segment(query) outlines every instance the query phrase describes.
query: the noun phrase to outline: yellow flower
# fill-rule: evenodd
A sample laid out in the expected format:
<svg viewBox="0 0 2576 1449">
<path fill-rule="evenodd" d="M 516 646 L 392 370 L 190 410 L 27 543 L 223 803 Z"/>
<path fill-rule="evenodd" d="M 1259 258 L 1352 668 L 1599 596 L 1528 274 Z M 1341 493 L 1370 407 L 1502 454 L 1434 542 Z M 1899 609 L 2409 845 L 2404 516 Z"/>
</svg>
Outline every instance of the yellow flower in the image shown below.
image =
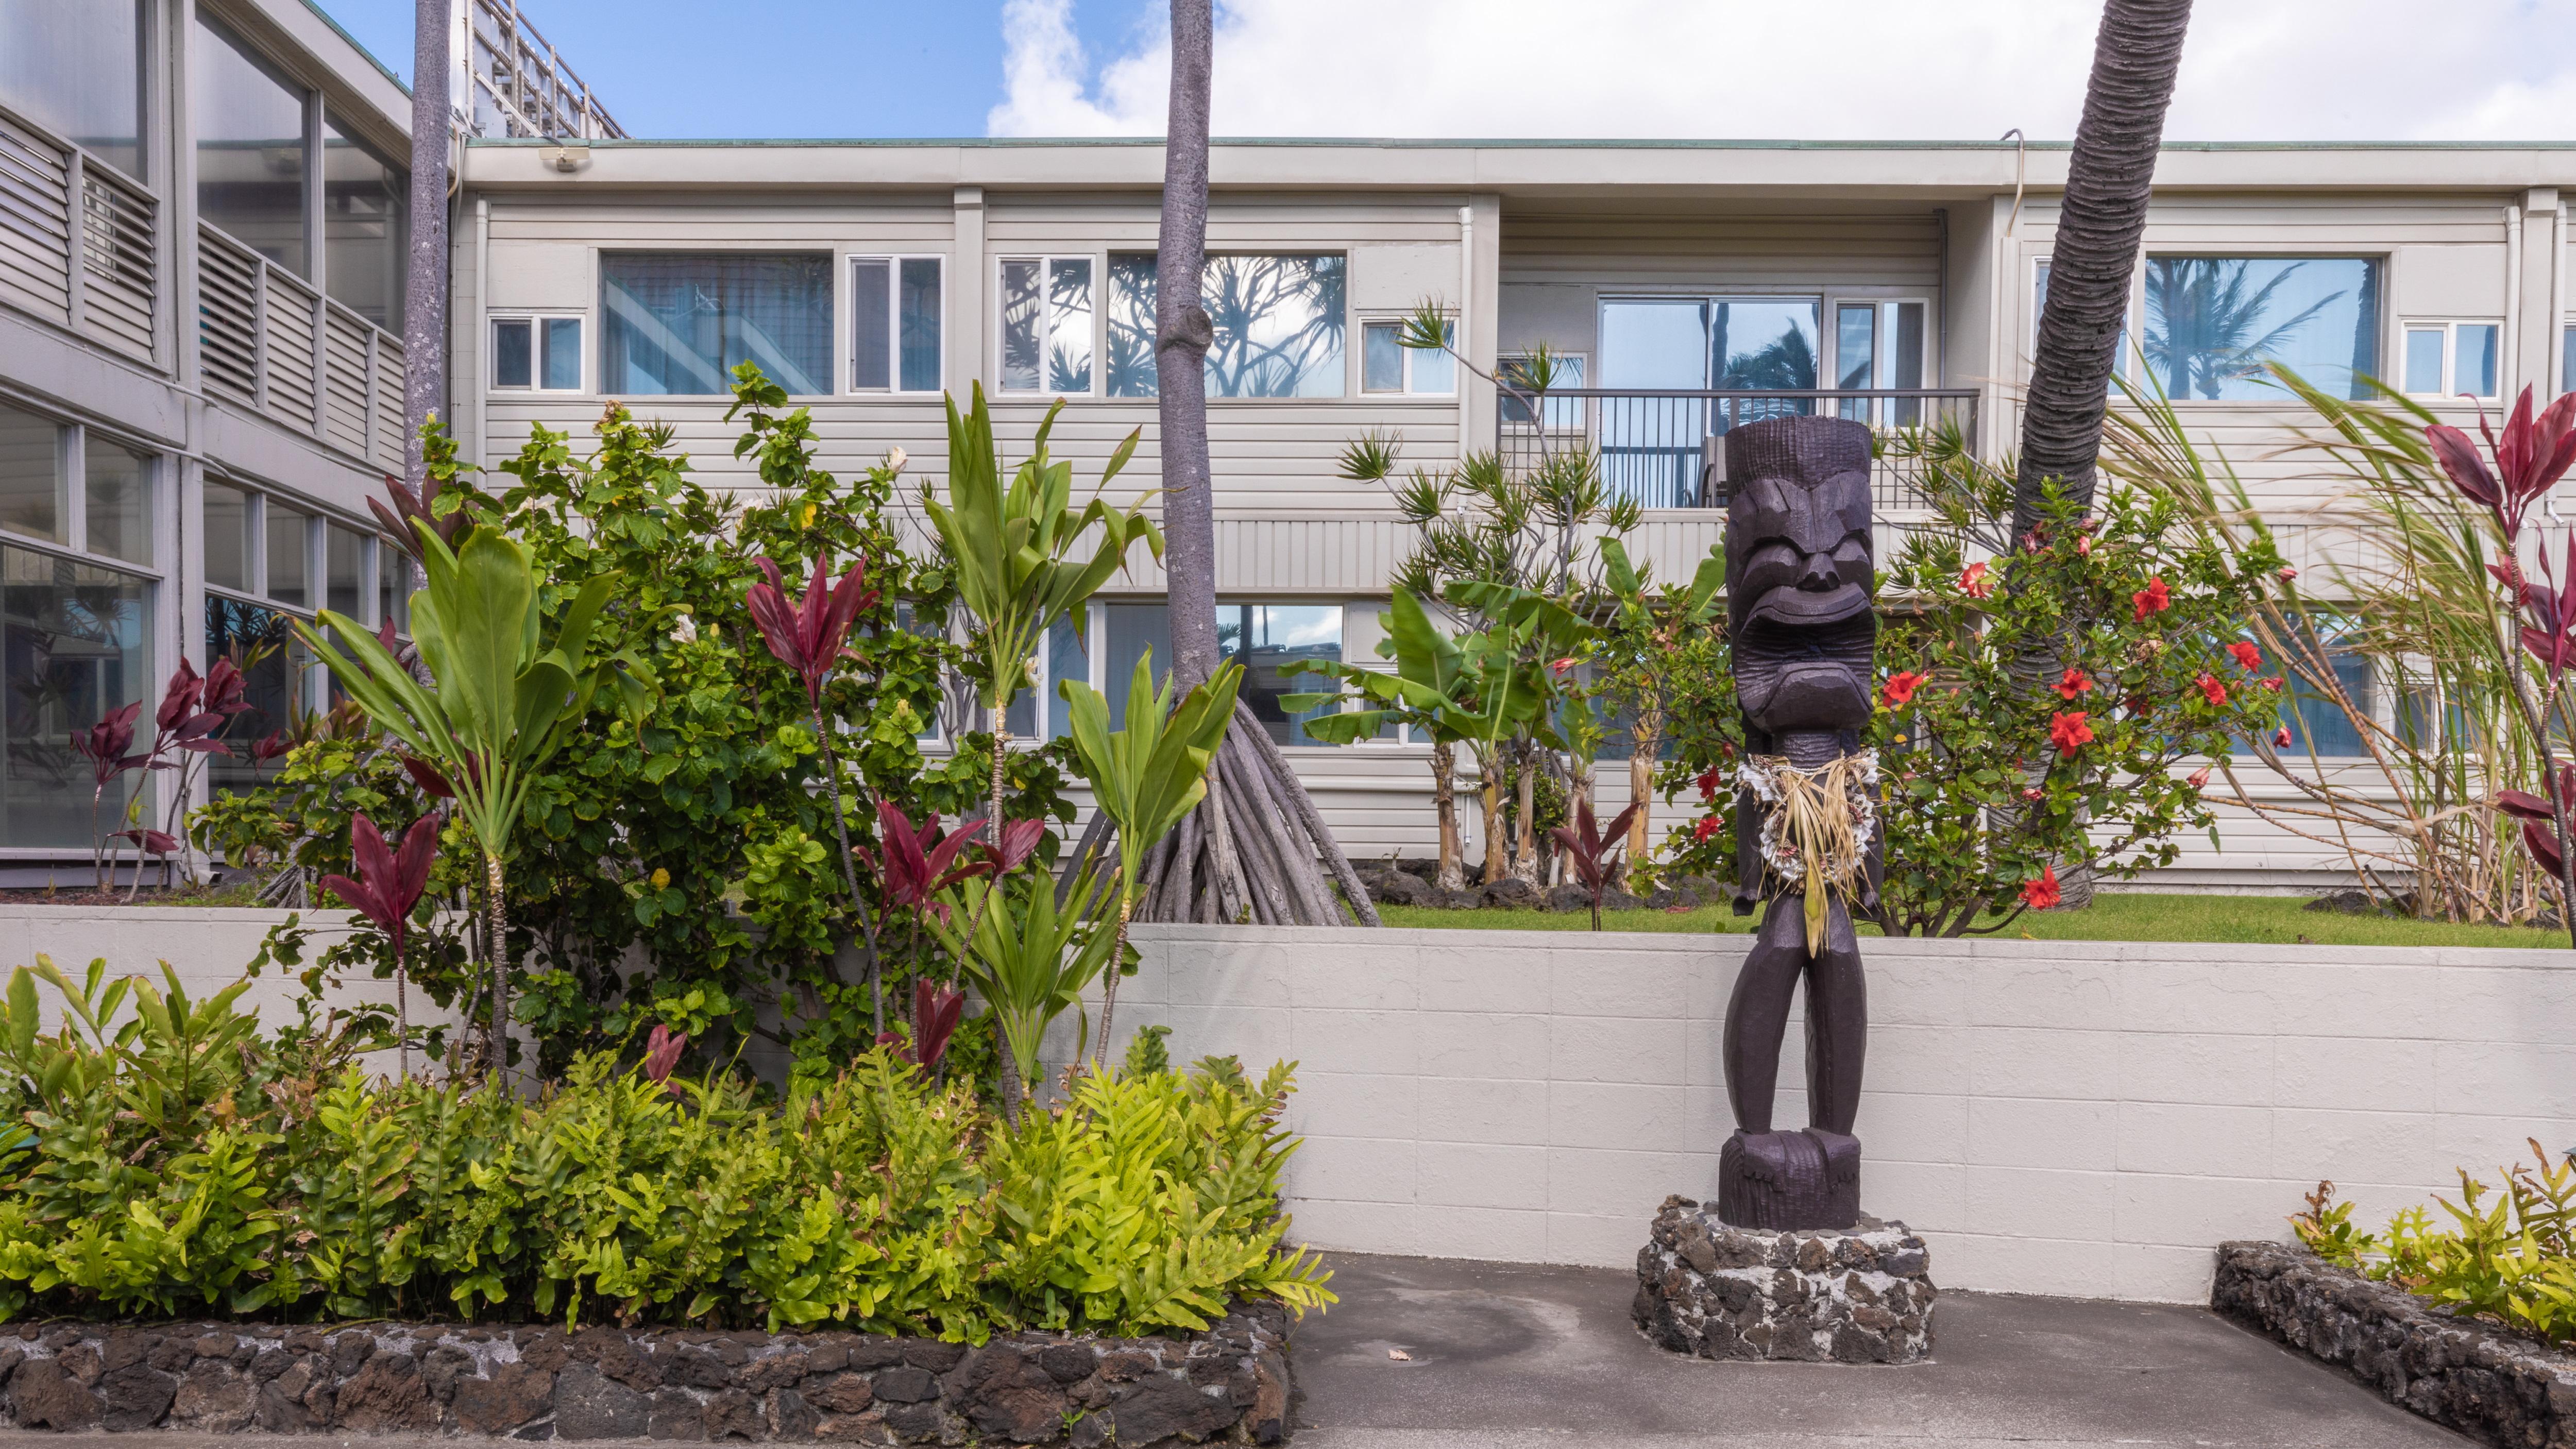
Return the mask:
<svg viewBox="0 0 2576 1449">
<path fill-rule="evenodd" d="M 810 528 L 814 521 L 818 507 L 815 503 L 809 502 L 802 509 L 800 526 Z"/>
<path fill-rule="evenodd" d="M 651 883 L 656 890 L 667 888 L 670 882 L 670 874 L 666 868 L 656 868 L 651 877 Z"/>
</svg>

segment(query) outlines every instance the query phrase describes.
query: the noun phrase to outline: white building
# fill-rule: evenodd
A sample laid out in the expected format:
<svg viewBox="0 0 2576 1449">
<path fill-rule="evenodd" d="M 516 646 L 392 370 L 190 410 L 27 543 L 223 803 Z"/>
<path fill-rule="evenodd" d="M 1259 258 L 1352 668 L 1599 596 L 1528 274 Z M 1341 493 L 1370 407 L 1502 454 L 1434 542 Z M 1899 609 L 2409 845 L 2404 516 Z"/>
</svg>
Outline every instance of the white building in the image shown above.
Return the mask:
<svg viewBox="0 0 2576 1449">
<path fill-rule="evenodd" d="M 1707 436 L 1766 408 L 1820 406 L 1892 422 L 1938 409 L 1967 415 L 1988 447 L 2009 445 L 2067 152 L 2000 144 L 1219 141 L 1213 149 L 1209 288 L 1225 297 L 1209 375 L 1222 604 L 1266 693 L 1290 655 L 1374 659 L 1377 613 L 1411 537 L 1381 489 L 1338 476 L 1341 449 L 1370 429 L 1400 434 L 1409 464 L 1579 432 L 1647 508 L 1641 553 L 1684 576 L 1719 533 L 1700 491 Z M 176 657 L 198 660 L 320 605 L 375 618 L 398 590 L 363 503 L 398 457 L 402 89 L 297 0 L 62 0 L 1 6 L 0 99 L 0 602 L 8 623 L 0 690 L 0 852 L 26 870 L 87 853 L 88 775 L 63 742 L 102 709 L 150 693 Z M 704 475 L 735 474 L 720 380 L 749 357 L 813 411 L 830 469 L 853 471 L 902 446 L 917 477 L 943 471 L 943 393 L 985 385 L 1010 452 L 1063 395 L 1055 446 L 1086 476 L 1132 428 L 1146 437 L 1120 488 L 1158 486 L 1148 334 L 1162 152 L 1152 141 L 627 141 L 577 86 L 550 91 L 558 137 L 499 134 L 465 141 L 456 209 L 450 418 L 469 459 L 496 465 L 540 422 L 583 438 L 609 397 L 672 423 Z M 2558 389 L 2567 373 L 2566 208 L 2576 149 L 2557 145 L 2169 145 L 2159 167 L 2132 329 L 2160 368 L 2188 372 L 2185 423 L 2231 453 L 2296 559 L 2317 546 L 2330 484 L 2273 454 L 2293 418 L 2273 393 L 2193 366 L 2210 348 L 2163 305 L 2192 287 L 2241 281 L 2251 336 L 2331 388 L 2370 372 L 2428 396 Z M 1430 848 L 1427 748 L 1399 741 L 1297 753 L 1311 786 L 1354 857 Z M 1472 374 L 1392 345 L 1392 323 L 1426 296 L 1452 311 L 1462 351 L 1485 373 L 1541 342 L 1580 363 L 1588 392 L 1516 418 Z M 1053 640 L 1044 664 L 1106 682 L 1162 634 L 1159 575 L 1118 580 L 1089 640 Z M 2223 855 L 2198 846 L 2178 879 L 2290 885 L 2330 862 L 2238 821 Z M 261 674 L 264 709 L 321 683 L 279 657 Z M 1887 521 L 1905 521 L 1901 486 L 1881 484 Z"/>
</svg>

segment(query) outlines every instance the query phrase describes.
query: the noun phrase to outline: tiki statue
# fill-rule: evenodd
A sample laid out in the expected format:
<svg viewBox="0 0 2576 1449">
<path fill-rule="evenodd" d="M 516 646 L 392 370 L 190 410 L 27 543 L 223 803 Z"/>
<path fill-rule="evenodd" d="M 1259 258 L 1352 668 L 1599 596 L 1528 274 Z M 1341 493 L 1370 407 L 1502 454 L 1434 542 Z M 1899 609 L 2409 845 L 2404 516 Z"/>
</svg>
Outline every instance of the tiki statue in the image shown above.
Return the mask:
<svg viewBox="0 0 2576 1449">
<path fill-rule="evenodd" d="M 1858 1220 L 1860 1144 L 1850 1135 L 1858 1105 L 1866 1028 L 1865 985 L 1851 911 L 1873 906 L 1883 860 L 1877 832 L 1877 768 L 1861 737 L 1870 716 L 1876 622 L 1869 476 L 1872 434 L 1860 421 L 1793 415 L 1737 427 L 1725 436 L 1727 475 L 1733 485 L 1726 536 L 1728 625 L 1748 751 L 1737 778 L 1738 913 L 1769 903 L 1729 1002 L 1724 1029 L 1724 1068 L 1737 1128 L 1721 1150 L 1719 1213 L 1728 1224 L 1759 1229 L 1843 1228 Z M 1804 981 L 1809 1125 L 1804 1131 L 1771 1129 L 1779 1062 L 1792 993 Z"/>
</svg>

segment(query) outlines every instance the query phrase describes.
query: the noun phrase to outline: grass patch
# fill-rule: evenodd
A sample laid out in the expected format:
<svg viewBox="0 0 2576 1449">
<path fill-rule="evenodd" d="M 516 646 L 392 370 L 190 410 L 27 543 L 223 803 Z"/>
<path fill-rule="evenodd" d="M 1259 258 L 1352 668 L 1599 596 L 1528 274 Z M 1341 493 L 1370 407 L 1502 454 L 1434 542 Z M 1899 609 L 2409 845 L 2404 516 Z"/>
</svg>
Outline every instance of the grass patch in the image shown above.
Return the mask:
<svg viewBox="0 0 2576 1449">
<path fill-rule="evenodd" d="M 2087 911 L 2027 912 L 1994 936 L 2004 939 L 2070 940 L 2414 946 L 2568 948 L 2569 936 L 2559 931 L 2304 911 L 2305 897 L 2125 892 L 2104 892 Z M 1378 912 L 1389 927 L 1588 931 L 1589 913 L 1489 909 L 1463 912 L 1382 904 Z M 1604 914 L 1605 931 L 1747 934 L 1760 916 L 1738 916 L 1726 905 L 1671 912 L 1644 910 Z M 1879 934 L 1874 926 L 1862 925 L 1863 935 Z"/>
</svg>

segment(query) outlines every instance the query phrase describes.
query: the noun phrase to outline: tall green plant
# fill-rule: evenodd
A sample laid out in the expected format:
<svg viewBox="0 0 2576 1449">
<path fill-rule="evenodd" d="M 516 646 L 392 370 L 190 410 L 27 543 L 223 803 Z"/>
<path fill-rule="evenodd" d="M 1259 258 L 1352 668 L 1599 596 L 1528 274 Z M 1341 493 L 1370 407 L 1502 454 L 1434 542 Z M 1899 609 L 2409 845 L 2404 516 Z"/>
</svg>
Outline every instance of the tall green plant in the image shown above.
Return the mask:
<svg viewBox="0 0 2576 1449">
<path fill-rule="evenodd" d="M 483 856 L 490 927 L 491 1006 L 486 1043 L 486 1061 L 497 1071 L 503 1064 L 509 1011 L 505 870 L 531 782 L 581 724 L 600 685 L 614 679 L 632 713 L 644 709 L 645 686 L 640 677 L 585 652 L 593 626 L 614 595 L 619 575 L 605 572 L 583 583 L 549 642 L 542 638 L 541 575 L 529 547 L 493 528 L 477 528 L 454 550 L 430 527 L 416 524 L 427 580 L 410 605 L 415 643 L 429 682 L 416 677 L 375 634 L 345 615 L 324 609 L 317 628 L 297 622 L 296 631 L 373 720 L 440 772 Z"/>
<path fill-rule="evenodd" d="M 1242 676 L 1241 665 L 1230 661 L 1173 705 L 1176 680 L 1156 690 L 1150 649 L 1138 658 L 1127 697 L 1126 728 L 1112 731 L 1107 698 L 1080 681 L 1066 680 L 1059 689 L 1070 707 L 1073 741 L 1098 807 L 1117 830 L 1118 909 L 1113 958 L 1123 964 L 1127 933 L 1146 854 L 1207 795 L 1207 777 L 1228 729 Z M 1110 973 L 1105 988 L 1094 1066 L 1105 1063 L 1114 1017 L 1119 972 Z"/>
<path fill-rule="evenodd" d="M 1070 618 L 1078 629 L 1087 624 L 1087 600 L 1126 562 L 1130 546 L 1141 537 L 1158 560 L 1164 551 L 1162 535 L 1141 508 L 1114 509 L 1098 495 L 1132 457 L 1140 434 L 1132 431 L 1109 458 L 1092 498 L 1079 510 L 1072 505 L 1072 466 L 1049 456 L 1046 442 L 1064 401 L 1051 407 L 1036 432 L 1031 455 L 1003 483 L 1003 467 L 981 385 L 975 384 L 966 414 L 948 398 L 950 476 L 946 503 L 925 489 L 924 503 L 951 565 L 958 599 L 973 617 L 981 644 L 980 657 L 969 666 L 993 736 L 992 816 L 997 828 L 1003 817 L 1008 705 L 1030 682 L 1034 653 L 1056 620 Z"/>
<path fill-rule="evenodd" d="M 1042 872 L 1025 872 L 1000 879 L 969 878 L 952 889 L 949 919 L 933 914 L 928 923 L 991 1012 L 1003 1045 L 1017 1069 L 1019 1092 L 1031 1092 L 1040 1078 L 1039 1052 L 1046 1030 L 1059 1015 L 1078 1006 L 1081 992 L 1111 964 L 1119 935 L 1100 921 L 1104 892 L 1088 868 L 1079 873 L 1060 905 L 1056 885 Z M 1019 1122 L 1022 1103 L 1007 1089 L 1004 1104 L 1009 1121 Z"/>
</svg>

